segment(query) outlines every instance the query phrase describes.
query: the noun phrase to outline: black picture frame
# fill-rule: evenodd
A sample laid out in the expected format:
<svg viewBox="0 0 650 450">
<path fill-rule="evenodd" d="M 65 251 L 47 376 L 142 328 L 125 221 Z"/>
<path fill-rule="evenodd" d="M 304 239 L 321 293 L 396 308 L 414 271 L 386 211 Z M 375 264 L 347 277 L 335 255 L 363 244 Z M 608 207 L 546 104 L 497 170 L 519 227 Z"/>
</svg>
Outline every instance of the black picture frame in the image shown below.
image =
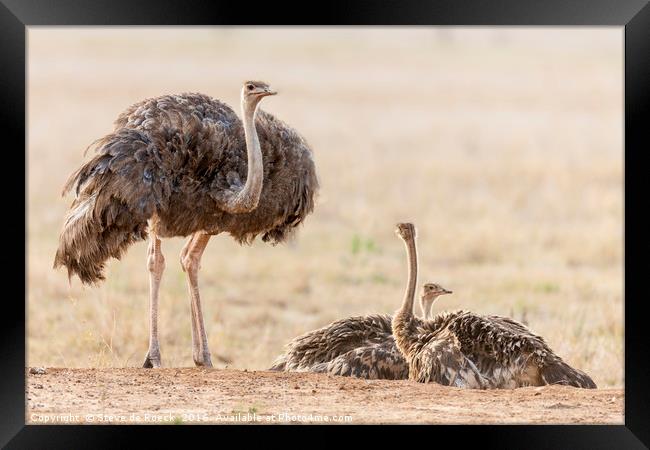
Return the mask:
<svg viewBox="0 0 650 450">
<path fill-rule="evenodd" d="M 253 1 L 237 2 L 189 0 L 130 1 L 124 0 L 85 1 L 81 0 L 0 0 L 0 83 L 4 178 L 5 239 L 22 231 L 27 235 L 27 213 L 22 217 L 14 212 L 27 209 L 27 191 L 22 199 L 8 191 L 10 186 L 26 185 L 26 121 L 25 117 L 26 27 L 36 25 L 343 25 L 615 26 L 624 27 L 625 163 L 624 167 L 625 323 L 625 425 L 581 426 L 471 426 L 460 429 L 455 426 L 437 426 L 434 431 L 410 426 L 408 433 L 427 432 L 427 438 L 448 439 L 502 448 L 646 448 L 650 443 L 650 398 L 647 383 L 650 379 L 650 354 L 645 333 L 644 276 L 650 265 L 646 256 L 648 243 L 644 236 L 650 228 L 644 209 L 647 180 L 644 151 L 648 151 L 647 123 L 643 120 L 650 111 L 650 7 L 646 0 L 530 0 L 360 1 L 353 3 L 341 0 L 313 3 L 279 4 Z M 172 429 L 188 431 L 189 427 L 46 426 L 25 424 L 25 305 L 9 296 L 4 299 L 0 345 L 2 362 L 0 444 L 12 448 L 67 448 L 135 445 L 134 433 L 146 432 L 148 443 L 167 440 Z M 26 265 L 9 264 L 17 274 L 4 276 L 5 283 L 23 278 L 24 302 L 27 297 Z M 191 427 L 193 442 L 209 437 L 214 428 Z M 248 428 L 237 426 L 227 429 L 244 442 L 251 442 Z M 392 427 L 373 427 L 372 432 L 377 437 L 398 431 Z M 301 427 L 327 439 L 325 427 Z M 277 427 L 256 428 L 254 432 L 278 432 Z M 283 427 L 293 433 L 296 427 Z"/>
</svg>

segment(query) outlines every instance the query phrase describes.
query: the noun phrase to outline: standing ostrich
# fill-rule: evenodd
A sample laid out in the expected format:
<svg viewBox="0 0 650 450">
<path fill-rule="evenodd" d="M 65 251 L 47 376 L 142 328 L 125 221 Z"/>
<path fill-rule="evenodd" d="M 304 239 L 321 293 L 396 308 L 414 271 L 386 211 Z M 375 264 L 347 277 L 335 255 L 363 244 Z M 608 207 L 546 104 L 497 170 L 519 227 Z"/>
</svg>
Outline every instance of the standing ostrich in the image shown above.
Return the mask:
<svg viewBox="0 0 650 450">
<path fill-rule="evenodd" d="M 355 316 L 335 321 L 324 327 L 306 333 L 295 338 L 287 344 L 285 352 L 274 361 L 270 371 L 306 371 L 369 379 L 408 379 L 408 364 L 396 345 L 391 329 L 392 317 L 383 313 L 363 316 Z M 424 286 L 420 304 L 424 318 L 430 317 L 432 305 L 438 295 L 452 293 L 435 284 L 429 282 Z"/>
<path fill-rule="evenodd" d="M 409 223 L 397 224 L 396 234 L 405 242 L 409 266 L 407 290 L 402 306 L 393 317 L 392 328 L 397 346 L 409 363 L 409 378 L 421 382 L 436 382 L 441 384 L 466 388 L 513 388 L 523 386 L 554 384 L 568 385 L 581 388 L 596 388 L 595 384 L 588 375 L 568 365 L 548 347 L 543 338 L 535 334 L 525 326 L 509 318 L 497 316 L 481 316 L 465 311 L 442 313 L 429 320 L 422 320 L 415 317 L 412 310 L 417 279 L 417 255 L 415 227 Z M 431 290 L 441 292 L 435 285 Z"/>
<path fill-rule="evenodd" d="M 246 81 L 241 91 L 242 120 L 223 102 L 198 93 L 167 95 L 142 101 L 125 110 L 116 120 L 114 131 L 95 142 L 97 155 L 72 174 L 63 190 L 63 194 L 74 188 L 76 196 L 65 219 L 53 267 L 66 266 L 69 277 L 76 274 L 84 284 L 95 284 L 104 279 L 103 272 L 106 260 L 110 257 L 119 259 L 128 246 L 149 236 L 147 265 L 150 275 L 150 339 L 144 367 L 161 367 L 157 325 L 159 288 L 165 262 L 161 249 L 161 238 L 189 236 L 180 256 L 181 266 L 186 273 L 191 302 L 193 360 L 197 366 L 212 366 L 198 288 L 198 273 L 202 254 L 211 236 L 227 231 L 240 244 L 250 244 L 260 233 L 264 242 L 280 243 L 312 212 L 318 184 L 311 150 L 305 140 L 294 130 L 273 116 L 258 109 L 261 98 L 276 94 L 265 82 Z"/>
</svg>

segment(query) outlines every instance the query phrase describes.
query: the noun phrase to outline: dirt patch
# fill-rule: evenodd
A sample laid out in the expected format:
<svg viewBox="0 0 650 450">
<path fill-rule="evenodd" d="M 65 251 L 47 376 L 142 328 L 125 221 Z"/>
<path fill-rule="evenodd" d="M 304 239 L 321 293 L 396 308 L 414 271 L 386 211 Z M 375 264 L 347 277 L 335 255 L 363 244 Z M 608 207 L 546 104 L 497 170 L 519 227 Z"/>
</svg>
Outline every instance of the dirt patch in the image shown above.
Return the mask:
<svg viewBox="0 0 650 450">
<path fill-rule="evenodd" d="M 421 384 L 409 381 L 366 380 L 309 373 L 285 373 L 188 368 L 152 369 L 123 368 L 117 369 L 72 369 L 48 368 L 43 372 L 26 370 L 27 423 L 280 423 L 486 423 L 623 424 L 624 394 L 622 389 L 585 390 L 558 386 L 551 386 L 489 391 L 465 390 L 432 384 Z"/>
</svg>

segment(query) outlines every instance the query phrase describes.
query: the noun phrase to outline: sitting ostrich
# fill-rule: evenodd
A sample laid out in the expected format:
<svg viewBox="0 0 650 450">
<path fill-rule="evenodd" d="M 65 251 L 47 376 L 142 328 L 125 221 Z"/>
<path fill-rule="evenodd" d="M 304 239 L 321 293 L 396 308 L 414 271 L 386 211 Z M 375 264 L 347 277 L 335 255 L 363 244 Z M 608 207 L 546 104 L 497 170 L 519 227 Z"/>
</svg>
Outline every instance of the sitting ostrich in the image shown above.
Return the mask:
<svg viewBox="0 0 650 450">
<path fill-rule="evenodd" d="M 306 333 L 295 338 L 287 344 L 285 352 L 274 361 L 270 371 L 306 371 L 369 379 L 408 379 L 408 364 L 397 347 L 391 330 L 392 316 L 384 314 L 375 314 L 364 316 L 355 316 L 335 321 L 324 327 Z M 439 295 L 452 293 L 436 284 L 426 283 L 420 301 L 423 317 L 430 317 L 432 304 Z"/>
<path fill-rule="evenodd" d="M 147 265 L 150 275 L 150 326 L 149 347 L 143 367 L 161 367 L 157 324 L 159 287 L 165 264 L 161 248 L 161 238 L 190 236 L 180 255 L 181 266 L 186 273 L 190 296 L 193 360 L 197 366 L 212 366 L 198 288 L 198 274 L 201 256 L 212 234 L 228 233 L 241 244 L 250 244 L 260 233 L 264 242 L 280 243 L 312 212 L 318 184 L 311 150 L 306 142 L 294 129 L 257 107 L 264 97 L 276 94 L 265 82 L 246 81 L 241 91 L 242 121 L 226 103 L 202 94 L 190 93 L 150 98 L 133 105 L 117 118 L 113 132 L 95 142 L 97 155 L 72 174 L 64 187 L 63 194 L 74 188 L 76 196 L 65 219 L 53 267 L 66 266 L 69 277 L 76 274 L 84 284 L 95 284 L 104 279 L 103 272 L 106 260 L 111 257 L 119 259 L 128 246 L 149 236 Z"/>
<path fill-rule="evenodd" d="M 369 379 L 408 379 L 408 365 L 395 344 L 391 329 L 391 316 L 383 314 L 355 316 L 335 321 L 329 325 L 302 335 L 292 340 L 286 347 L 286 351 L 275 360 L 270 370 L 281 371 L 315 372 Z"/>
<path fill-rule="evenodd" d="M 402 306 L 393 317 L 392 328 L 397 347 L 407 360 L 409 367 L 409 378 L 421 382 L 435 382 L 445 385 L 467 388 L 513 388 L 523 386 L 538 386 L 548 384 L 568 385 L 581 388 L 596 388 L 595 384 L 588 375 L 568 365 L 548 347 L 543 338 L 535 334 L 525 326 L 509 318 L 497 316 L 481 316 L 465 311 L 447 312 L 439 314 L 431 320 L 419 319 L 413 315 L 413 302 L 418 270 L 415 226 L 409 223 L 399 223 L 395 232 L 405 243 L 409 266 L 407 290 Z M 434 286 L 429 289 L 432 296 L 437 292 L 442 293 L 439 287 Z"/>
</svg>

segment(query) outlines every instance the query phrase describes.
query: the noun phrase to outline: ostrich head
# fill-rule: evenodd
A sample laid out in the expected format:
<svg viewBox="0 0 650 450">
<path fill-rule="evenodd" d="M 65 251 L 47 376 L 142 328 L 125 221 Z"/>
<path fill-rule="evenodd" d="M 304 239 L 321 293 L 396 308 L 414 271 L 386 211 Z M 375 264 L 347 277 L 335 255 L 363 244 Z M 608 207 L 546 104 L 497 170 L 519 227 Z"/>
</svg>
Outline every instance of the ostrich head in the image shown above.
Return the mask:
<svg viewBox="0 0 650 450">
<path fill-rule="evenodd" d="M 431 311 L 431 306 L 438 296 L 446 294 L 451 294 L 453 291 L 448 290 L 437 284 L 433 283 L 426 283 L 423 287 L 423 292 L 420 301 L 420 305 L 422 312 L 423 317 L 427 320 L 430 319 Z"/>
<path fill-rule="evenodd" d="M 401 239 L 405 241 L 414 240 L 416 236 L 416 229 L 412 223 L 398 223 L 396 226 L 395 232 Z"/>
<path fill-rule="evenodd" d="M 277 92 L 272 90 L 267 83 L 260 81 L 246 81 L 242 88 L 241 96 L 242 104 L 249 108 L 256 107 L 259 102 L 263 97 L 277 94 Z"/>
</svg>

